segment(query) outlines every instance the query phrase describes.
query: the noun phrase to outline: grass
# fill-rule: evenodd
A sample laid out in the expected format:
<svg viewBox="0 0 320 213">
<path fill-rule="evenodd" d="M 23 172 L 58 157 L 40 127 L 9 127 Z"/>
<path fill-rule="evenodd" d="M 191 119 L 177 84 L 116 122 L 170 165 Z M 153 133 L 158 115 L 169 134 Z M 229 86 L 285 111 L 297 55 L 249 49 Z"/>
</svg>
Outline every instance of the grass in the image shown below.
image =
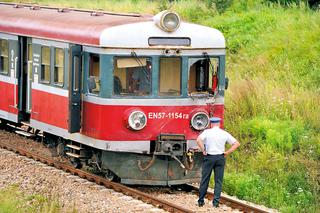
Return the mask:
<svg viewBox="0 0 320 213">
<path fill-rule="evenodd" d="M 13 185 L 0 191 L 0 213 L 27 213 L 38 212 L 43 213 L 56 213 L 61 212 L 61 208 L 57 200 L 53 199 L 48 199 L 40 195 L 35 194 L 33 195 L 27 195 L 23 193 L 19 190 L 17 186 Z"/>
<path fill-rule="evenodd" d="M 317 212 L 320 205 L 320 112 L 319 108 L 320 104 L 320 12 L 310 9 L 302 3 L 289 4 L 285 7 L 262 0 L 243 0 L 233 1 L 229 7 L 224 8 L 213 4 L 219 0 L 181 0 L 170 3 L 164 0 L 155 1 L 149 0 L 94 1 L 74 0 L 67 1 L 63 0 L 52 1 L 46 0 L 38 0 L 33 2 L 64 7 L 78 7 L 123 12 L 155 13 L 168 8 L 177 11 L 185 20 L 213 27 L 222 31 L 227 41 L 227 74 L 230 79 L 230 87 L 226 93 L 225 108 L 225 120 L 226 129 L 238 138 L 242 145 L 239 150 L 230 156 L 227 163 L 224 185 L 224 191 L 232 195 L 281 210 L 283 212 Z"/>
</svg>

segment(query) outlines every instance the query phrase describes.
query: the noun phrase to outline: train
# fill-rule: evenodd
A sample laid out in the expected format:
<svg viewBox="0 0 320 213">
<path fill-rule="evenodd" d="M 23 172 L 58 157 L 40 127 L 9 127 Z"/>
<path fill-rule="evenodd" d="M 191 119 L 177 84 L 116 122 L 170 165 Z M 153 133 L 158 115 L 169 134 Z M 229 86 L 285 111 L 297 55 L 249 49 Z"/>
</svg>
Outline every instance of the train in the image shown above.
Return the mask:
<svg viewBox="0 0 320 213">
<path fill-rule="evenodd" d="M 41 135 L 44 143 L 59 155 L 66 156 L 75 167 L 89 170 L 110 179 L 129 185 L 150 185 L 169 186 L 200 181 L 201 175 L 202 154 L 199 150 L 196 141 L 197 136 L 209 126 L 209 117 L 214 116 L 223 119 L 224 113 L 224 94 L 228 84 L 228 79 L 225 74 L 226 48 L 225 39 L 222 33 L 216 29 L 182 21 L 179 15 L 175 12 L 167 10 L 154 15 L 130 13 L 123 13 L 43 6 L 26 4 L 0 3 L 0 115 L 1 125 L 13 125 L 17 127 L 28 127 L 17 132 L 26 136 Z"/>
</svg>

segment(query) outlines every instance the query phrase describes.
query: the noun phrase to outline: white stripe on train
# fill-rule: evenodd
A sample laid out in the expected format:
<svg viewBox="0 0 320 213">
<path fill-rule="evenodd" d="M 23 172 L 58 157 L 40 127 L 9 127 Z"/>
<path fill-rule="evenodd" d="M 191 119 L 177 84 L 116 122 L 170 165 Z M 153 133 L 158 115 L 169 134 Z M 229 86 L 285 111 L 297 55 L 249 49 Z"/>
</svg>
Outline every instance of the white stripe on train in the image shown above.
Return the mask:
<svg viewBox="0 0 320 213">
<path fill-rule="evenodd" d="M 0 111 L 0 118 L 3 119 L 8 120 L 14 122 L 18 122 L 18 115 L 16 114 L 1 110 Z"/>
</svg>

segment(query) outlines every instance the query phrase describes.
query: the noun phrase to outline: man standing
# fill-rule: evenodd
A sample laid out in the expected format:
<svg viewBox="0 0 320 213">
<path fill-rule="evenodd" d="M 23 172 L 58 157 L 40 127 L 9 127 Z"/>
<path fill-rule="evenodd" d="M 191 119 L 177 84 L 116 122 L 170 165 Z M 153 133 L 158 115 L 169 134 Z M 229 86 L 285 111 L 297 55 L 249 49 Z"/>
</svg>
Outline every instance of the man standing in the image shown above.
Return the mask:
<svg viewBox="0 0 320 213">
<path fill-rule="evenodd" d="M 199 193 L 199 197 L 198 204 L 200 207 L 204 205 L 204 198 L 207 192 L 208 187 L 212 170 L 214 170 L 214 182 L 215 180 L 213 207 L 219 207 L 219 201 L 222 189 L 222 185 L 224 172 L 225 161 L 225 157 L 230 154 L 241 145 L 232 135 L 225 131 L 219 128 L 221 119 L 216 117 L 212 117 L 214 118 L 210 118 L 211 128 L 205 130 L 201 133 L 197 139 L 197 143 L 200 149 L 203 153 L 202 177 L 200 185 Z M 232 145 L 229 150 L 225 151 L 225 144 L 228 143 Z"/>
</svg>

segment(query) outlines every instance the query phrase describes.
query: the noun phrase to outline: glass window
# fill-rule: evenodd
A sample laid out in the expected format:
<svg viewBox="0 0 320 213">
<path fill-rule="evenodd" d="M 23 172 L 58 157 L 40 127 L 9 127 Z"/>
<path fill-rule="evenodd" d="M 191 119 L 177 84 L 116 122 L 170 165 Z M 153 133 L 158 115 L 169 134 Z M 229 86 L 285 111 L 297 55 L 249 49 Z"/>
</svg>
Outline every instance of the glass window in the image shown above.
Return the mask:
<svg viewBox="0 0 320 213">
<path fill-rule="evenodd" d="M 127 57 L 125 58 L 116 58 L 114 61 L 114 70 L 113 95 L 121 95 L 140 96 L 151 95 L 151 72 L 152 68 L 151 64 L 151 58 L 139 57 Z"/>
<path fill-rule="evenodd" d="M 60 86 L 63 86 L 64 80 L 64 50 L 61 48 L 55 48 L 55 57 L 54 74 L 54 83 Z"/>
<path fill-rule="evenodd" d="M 32 44 L 30 43 L 28 43 L 28 61 L 32 61 L 33 57 L 33 55 Z"/>
<path fill-rule="evenodd" d="M 33 57 L 33 53 L 32 44 L 30 43 L 28 43 L 28 49 L 27 47 L 28 56 L 27 61 L 28 59 L 28 78 L 31 79 L 32 79 L 32 69 Z"/>
<path fill-rule="evenodd" d="M 95 54 L 90 54 L 89 59 L 89 73 L 88 86 L 89 92 L 95 94 L 99 94 L 100 90 L 100 59 L 99 55 Z"/>
<path fill-rule="evenodd" d="M 80 60 L 79 56 L 73 56 L 73 81 L 74 81 L 73 85 L 73 89 L 74 91 L 78 91 L 79 89 L 79 85 L 80 71 L 79 66 L 80 68 Z"/>
<path fill-rule="evenodd" d="M 188 90 L 189 94 L 197 92 L 211 92 L 211 91 L 216 89 L 217 81 L 218 62 L 219 62 L 218 58 L 211 58 L 207 57 L 209 58 L 193 58 L 189 59 L 189 71 L 188 86 Z"/>
<path fill-rule="evenodd" d="M 46 83 L 50 83 L 50 47 L 43 46 L 41 49 L 41 82 Z"/>
<path fill-rule="evenodd" d="M 9 45 L 8 40 L 0 40 L 0 72 L 1 74 L 8 75 L 9 71 Z"/>
<path fill-rule="evenodd" d="M 162 96 L 180 96 L 181 94 L 181 58 L 161 58 L 160 61 L 159 85 L 159 95 Z"/>
</svg>

